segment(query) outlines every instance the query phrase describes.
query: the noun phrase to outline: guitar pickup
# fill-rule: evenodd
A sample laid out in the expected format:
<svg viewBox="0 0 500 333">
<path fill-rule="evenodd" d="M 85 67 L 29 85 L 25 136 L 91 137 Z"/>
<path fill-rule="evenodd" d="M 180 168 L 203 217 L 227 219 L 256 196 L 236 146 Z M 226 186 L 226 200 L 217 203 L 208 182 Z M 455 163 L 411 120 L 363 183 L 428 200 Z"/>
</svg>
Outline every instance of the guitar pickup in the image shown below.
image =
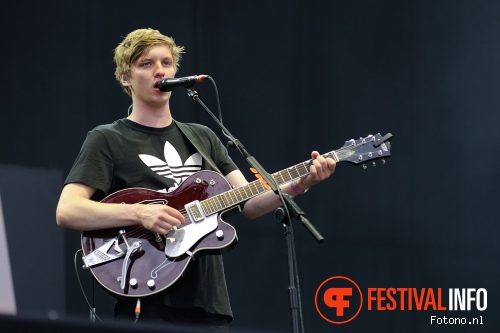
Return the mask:
<svg viewBox="0 0 500 333">
<path fill-rule="evenodd" d="M 189 203 L 185 205 L 185 208 L 189 216 L 193 222 L 198 222 L 204 220 L 206 216 L 200 203 L 198 200 Z"/>
</svg>

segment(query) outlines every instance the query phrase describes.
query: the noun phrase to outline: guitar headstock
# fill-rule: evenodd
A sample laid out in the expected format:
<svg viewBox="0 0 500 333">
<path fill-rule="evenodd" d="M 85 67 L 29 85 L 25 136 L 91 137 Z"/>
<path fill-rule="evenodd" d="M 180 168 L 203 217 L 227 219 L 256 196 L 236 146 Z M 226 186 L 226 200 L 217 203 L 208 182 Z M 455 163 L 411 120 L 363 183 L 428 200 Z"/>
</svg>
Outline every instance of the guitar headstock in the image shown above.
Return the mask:
<svg viewBox="0 0 500 333">
<path fill-rule="evenodd" d="M 392 134 L 388 133 L 383 138 L 380 134 L 372 135 L 368 135 L 367 137 L 356 140 L 353 139 L 346 141 L 343 147 L 335 151 L 339 161 L 344 161 L 352 163 L 356 165 L 361 163 L 365 169 L 366 167 L 366 163 L 373 162 L 370 164 L 376 165 L 375 160 L 382 159 L 382 163 L 385 164 L 385 158 L 390 156 L 391 145 L 389 141 L 392 137 Z"/>
</svg>

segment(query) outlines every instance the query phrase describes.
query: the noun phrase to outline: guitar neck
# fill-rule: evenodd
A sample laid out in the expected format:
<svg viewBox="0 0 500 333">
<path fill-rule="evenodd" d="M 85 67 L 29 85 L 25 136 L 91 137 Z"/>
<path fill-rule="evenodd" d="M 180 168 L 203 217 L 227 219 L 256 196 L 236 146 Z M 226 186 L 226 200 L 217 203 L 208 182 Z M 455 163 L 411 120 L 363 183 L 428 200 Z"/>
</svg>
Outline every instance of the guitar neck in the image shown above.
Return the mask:
<svg viewBox="0 0 500 333">
<path fill-rule="evenodd" d="M 337 150 L 332 151 L 321 156 L 327 158 L 331 158 L 337 162 L 349 162 L 356 165 L 362 163 L 364 167 L 364 162 L 373 161 L 377 159 L 382 159 L 390 156 L 390 151 L 391 145 L 389 141 L 393 134 L 388 133 L 383 138 L 380 134 L 372 135 L 356 140 L 352 139 L 346 142 L 344 146 Z M 206 216 L 208 216 L 234 206 L 260 194 L 268 191 L 269 185 L 263 184 L 261 180 L 257 180 L 248 184 L 220 194 L 200 202 Z M 282 185 L 309 174 L 310 167 L 313 160 L 309 160 L 278 172 L 271 175 L 276 182 L 278 186 Z"/>
<path fill-rule="evenodd" d="M 251 198 L 270 190 L 259 180 L 256 180 L 248 184 L 220 194 L 212 197 L 201 202 L 204 212 L 208 216 L 239 204 L 246 201 Z M 282 185 L 309 174 L 312 160 L 308 160 L 278 172 L 271 175 L 276 182 L 278 186 Z M 323 155 L 325 158 L 329 157 L 339 162 L 336 151 L 333 151 Z"/>
</svg>

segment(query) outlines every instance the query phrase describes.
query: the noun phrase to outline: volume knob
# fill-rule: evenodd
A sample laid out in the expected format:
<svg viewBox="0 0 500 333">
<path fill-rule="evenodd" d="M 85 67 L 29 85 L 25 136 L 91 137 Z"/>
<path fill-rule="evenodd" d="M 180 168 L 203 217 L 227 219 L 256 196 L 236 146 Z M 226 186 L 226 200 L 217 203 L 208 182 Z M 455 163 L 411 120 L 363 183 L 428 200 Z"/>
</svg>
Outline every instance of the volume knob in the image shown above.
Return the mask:
<svg viewBox="0 0 500 333">
<path fill-rule="evenodd" d="M 224 232 L 221 230 L 217 230 L 216 232 L 216 236 L 218 239 L 222 239 L 224 236 Z"/>
</svg>

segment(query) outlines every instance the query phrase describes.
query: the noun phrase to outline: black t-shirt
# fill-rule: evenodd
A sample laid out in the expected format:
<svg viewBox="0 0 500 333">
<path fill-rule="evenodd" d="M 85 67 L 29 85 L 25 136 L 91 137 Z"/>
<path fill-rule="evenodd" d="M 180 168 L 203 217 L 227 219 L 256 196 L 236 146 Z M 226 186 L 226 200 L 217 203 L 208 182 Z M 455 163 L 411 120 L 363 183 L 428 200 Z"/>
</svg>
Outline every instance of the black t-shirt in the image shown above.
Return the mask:
<svg viewBox="0 0 500 333">
<path fill-rule="evenodd" d="M 198 170 L 210 168 L 186 137 L 181 132 L 175 121 L 166 128 L 150 128 L 133 122 L 127 119 L 122 119 L 109 124 L 99 126 L 89 132 L 78 156 L 64 184 L 75 183 L 82 183 L 97 190 L 92 199 L 98 201 L 108 195 L 124 188 L 139 187 L 163 191 L 172 191 L 187 177 Z M 232 316 L 225 279 L 221 255 L 202 254 L 192 262 L 182 278 L 162 293 L 143 299 L 143 302 L 158 302 L 177 308 L 201 307 L 207 312 Z M 197 136 L 202 138 L 206 152 L 224 176 L 238 168 L 228 155 L 227 150 L 214 133 L 207 127 L 196 124 L 184 124 L 190 127 Z M 118 300 L 118 302 L 125 302 L 128 300 Z"/>
</svg>

